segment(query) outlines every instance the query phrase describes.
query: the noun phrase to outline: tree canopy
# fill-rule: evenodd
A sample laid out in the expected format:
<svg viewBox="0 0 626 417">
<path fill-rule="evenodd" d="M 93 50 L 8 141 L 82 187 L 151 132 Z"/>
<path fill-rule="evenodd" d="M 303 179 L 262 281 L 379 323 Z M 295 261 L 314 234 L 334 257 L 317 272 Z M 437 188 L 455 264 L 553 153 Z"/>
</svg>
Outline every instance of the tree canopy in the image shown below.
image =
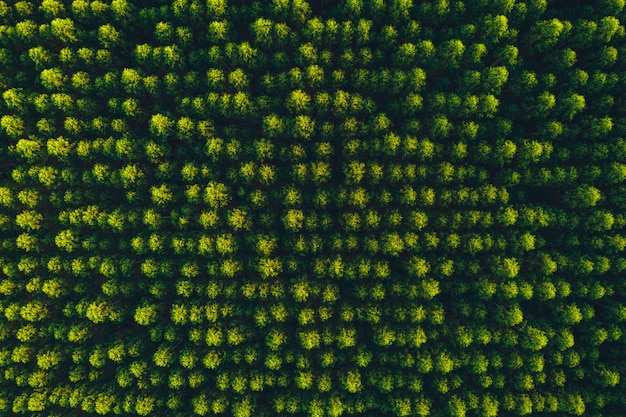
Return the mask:
<svg viewBox="0 0 626 417">
<path fill-rule="evenodd" d="M 166 416 L 399 416 L 626 415 L 622 357 L 626 317 L 624 275 L 626 242 L 625 39 L 625 0 L 588 2 L 547 1 L 279 0 L 250 2 L 219 0 L 4 1 L 0 10 L 0 415 L 58 416 L 117 415 Z"/>
</svg>

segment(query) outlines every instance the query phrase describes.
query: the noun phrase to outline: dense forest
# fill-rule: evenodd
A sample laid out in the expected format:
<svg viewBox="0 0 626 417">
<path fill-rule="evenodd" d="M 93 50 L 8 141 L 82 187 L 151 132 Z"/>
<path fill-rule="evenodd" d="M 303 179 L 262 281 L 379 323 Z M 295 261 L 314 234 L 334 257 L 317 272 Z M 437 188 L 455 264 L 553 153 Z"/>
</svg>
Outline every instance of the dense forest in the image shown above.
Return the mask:
<svg viewBox="0 0 626 417">
<path fill-rule="evenodd" d="M 0 4 L 0 414 L 57 417 L 106 415 L 193 416 L 419 416 L 482 417 L 538 415 L 626 416 L 626 344 L 626 67 L 625 0 L 309 0 L 70 0 L 4 1 Z"/>
</svg>

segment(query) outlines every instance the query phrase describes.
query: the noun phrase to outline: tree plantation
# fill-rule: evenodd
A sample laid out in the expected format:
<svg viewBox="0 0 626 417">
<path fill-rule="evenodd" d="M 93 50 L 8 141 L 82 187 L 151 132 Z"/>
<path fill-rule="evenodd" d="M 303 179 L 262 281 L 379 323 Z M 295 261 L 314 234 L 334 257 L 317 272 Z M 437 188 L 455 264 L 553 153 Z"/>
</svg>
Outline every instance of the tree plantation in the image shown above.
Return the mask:
<svg viewBox="0 0 626 417">
<path fill-rule="evenodd" d="M 3 0 L 0 11 L 0 415 L 55 417 L 109 415 L 132 416 L 336 417 L 365 416 L 501 417 L 535 415 L 608 417 L 626 415 L 626 280 L 626 0 L 569 1 L 561 0 L 19 0 Z"/>
</svg>

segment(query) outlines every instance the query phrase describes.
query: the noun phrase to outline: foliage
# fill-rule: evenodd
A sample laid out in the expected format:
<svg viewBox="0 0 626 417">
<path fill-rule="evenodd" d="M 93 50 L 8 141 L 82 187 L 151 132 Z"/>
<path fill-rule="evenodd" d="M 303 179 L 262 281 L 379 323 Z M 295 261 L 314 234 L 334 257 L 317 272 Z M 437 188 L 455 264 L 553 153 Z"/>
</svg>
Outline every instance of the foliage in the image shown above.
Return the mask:
<svg viewBox="0 0 626 417">
<path fill-rule="evenodd" d="M 600 0 L 595 3 L 556 1 L 275 0 L 251 2 L 216 0 L 127 1 L 0 1 L 0 415 L 295 416 L 373 416 L 624 415 L 623 346 L 626 318 L 625 258 L 626 104 L 625 0 Z"/>
</svg>

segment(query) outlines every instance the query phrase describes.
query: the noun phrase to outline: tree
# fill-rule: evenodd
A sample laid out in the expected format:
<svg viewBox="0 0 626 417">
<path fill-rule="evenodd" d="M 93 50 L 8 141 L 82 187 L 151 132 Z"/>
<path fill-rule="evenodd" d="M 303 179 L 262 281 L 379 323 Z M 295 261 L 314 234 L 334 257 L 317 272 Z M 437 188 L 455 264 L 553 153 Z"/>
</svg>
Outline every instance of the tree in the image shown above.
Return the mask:
<svg viewBox="0 0 626 417">
<path fill-rule="evenodd" d="M 88 305 L 85 312 L 85 316 L 94 323 L 96 324 L 105 322 L 108 319 L 115 319 L 118 315 L 111 307 L 106 301 L 94 301 Z"/>
<path fill-rule="evenodd" d="M 49 68 L 41 71 L 40 76 L 41 83 L 46 90 L 55 91 L 63 91 L 66 83 L 67 83 L 67 76 L 64 75 L 61 69 L 57 68 Z"/>
<path fill-rule="evenodd" d="M 107 49 L 115 47 L 117 45 L 122 43 L 121 34 L 114 26 L 109 23 L 103 25 L 98 28 L 98 39 L 104 48 L 108 48 Z"/>
<path fill-rule="evenodd" d="M 151 198 L 154 203 L 160 206 L 165 205 L 171 202 L 173 198 L 173 194 L 171 190 L 164 184 L 163 184 L 158 187 L 154 186 L 150 188 Z"/>
<path fill-rule="evenodd" d="M 586 405 L 581 395 L 579 394 L 568 394 L 559 400 L 559 409 L 567 413 L 580 416 L 585 414 L 586 409 Z"/>
<path fill-rule="evenodd" d="M 7 187 L 0 187 L 0 205 L 9 208 L 13 206 L 14 199 L 13 198 L 11 190 Z M 20 198 L 19 198 L 20 193 L 24 193 L 23 192 L 22 190 L 18 195 L 18 199 L 24 204 Z"/>
<path fill-rule="evenodd" d="M 16 139 L 21 136 L 25 133 L 25 127 L 24 123 L 22 119 L 16 116 L 8 115 L 3 115 L 0 121 L 0 125 L 6 132 L 9 136 Z M 29 142 L 34 142 L 33 140 Z"/>
<path fill-rule="evenodd" d="M 161 137 L 166 137 L 173 132 L 174 121 L 170 119 L 170 118 L 159 113 L 152 116 L 150 120 L 150 131 L 155 135 Z"/>
<path fill-rule="evenodd" d="M 125 91 L 130 94 L 138 94 L 142 91 L 144 78 L 141 75 L 137 70 L 130 68 L 124 68 L 121 74 L 120 81 Z"/>
<path fill-rule="evenodd" d="M 80 37 L 80 33 L 76 28 L 73 21 L 68 18 L 55 18 L 50 22 L 51 32 L 54 36 L 60 39 L 64 43 L 72 43 L 78 41 Z"/>
<path fill-rule="evenodd" d="M 488 94 L 479 96 L 479 114 L 485 117 L 489 118 L 493 118 L 497 112 L 500 101 L 492 94 Z"/>
<path fill-rule="evenodd" d="M 50 298 L 58 298 L 65 294 L 64 284 L 57 278 L 55 278 L 44 281 L 42 287 L 42 292 Z"/>
<path fill-rule="evenodd" d="M 139 415 L 146 415 L 150 414 L 153 410 L 155 406 L 155 399 L 151 397 L 145 396 L 141 396 L 137 398 L 135 405 L 135 412 Z"/>
<path fill-rule="evenodd" d="M 612 213 L 602 210 L 594 211 L 584 224 L 585 229 L 591 231 L 602 232 L 606 231 L 611 230 L 615 222 L 615 219 Z"/>
<path fill-rule="evenodd" d="M 207 13 L 209 17 L 216 20 L 221 17 L 226 13 L 228 7 L 227 0 L 208 0 L 206 5 L 207 9 Z"/>
<path fill-rule="evenodd" d="M 453 69 L 459 68 L 459 62 L 462 57 L 464 53 L 466 48 L 462 41 L 457 39 L 452 39 L 441 44 L 437 51 L 438 54 L 443 63 Z"/>
<path fill-rule="evenodd" d="M 507 258 L 503 259 L 498 259 L 494 265 L 493 269 L 496 274 L 502 278 L 507 279 L 511 279 L 517 276 L 520 270 L 519 264 L 515 258 Z"/>
<path fill-rule="evenodd" d="M 494 67 L 489 67 L 481 74 L 481 78 L 483 85 L 489 93 L 499 92 L 501 88 L 505 85 L 508 80 L 509 76 L 509 72 L 505 66 L 496 66 Z"/>
<path fill-rule="evenodd" d="M 15 25 L 15 35 L 22 40 L 27 42 L 31 42 L 36 39 L 36 37 L 38 30 L 38 26 L 31 20 L 27 20 L 20 22 Z M 9 57 L 5 55 L 3 58 L 3 62 L 9 63 L 8 61 Z"/>
<path fill-rule="evenodd" d="M 60 136 L 55 139 L 49 139 L 47 142 L 47 148 L 48 154 L 62 160 L 66 160 L 72 150 L 72 146 L 66 138 Z"/>
<path fill-rule="evenodd" d="M 599 383 L 604 387 L 614 387 L 618 385 L 620 381 L 620 373 L 614 369 L 610 369 L 606 366 L 602 366 L 595 372 L 598 377 Z"/>
<path fill-rule="evenodd" d="M 134 318 L 135 322 L 142 326 L 147 326 L 155 322 L 157 318 L 157 306 L 153 304 L 147 304 L 147 303 L 140 306 L 135 309 Z"/>
<path fill-rule="evenodd" d="M 303 227 L 304 215 L 302 211 L 294 209 L 289 209 L 283 217 L 283 223 L 286 229 L 292 232 L 295 232 L 299 230 Z"/>
<path fill-rule="evenodd" d="M 271 114 L 264 117 L 263 122 L 263 131 L 269 138 L 273 138 L 279 136 L 284 130 L 284 124 L 281 118 L 276 114 Z"/>
<path fill-rule="evenodd" d="M 298 89 L 291 92 L 289 97 L 286 103 L 287 107 L 291 112 L 296 113 L 300 113 L 308 111 L 311 103 L 311 99 L 309 95 L 302 90 Z"/>
<path fill-rule="evenodd" d="M 550 20 L 541 20 L 534 23 L 529 32 L 529 44 L 533 45 L 534 49 L 539 53 L 546 52 L 548 49 L 557 44 L 560 36 L 565 31 L 566 27 L 560 20 L 554 18 Z"/>
<path fill-rule="evenodd" d="M 251 115 L 253 111 L 252 103 L 248 95 L 248 93 L 239 91 L 240 92 L 235 93 L 233 97 L 231 102 L 233 113 L 238 116 L 243 118 Z"/>
<path fill-rule="evenodd" d="M 298 48 L 298 52 L 296 56 L 296 63 L 304 67 L 315 63 L 318 59 L 317 50 L 313 44 L 309 42 L 303 44 Z"/>
<path fill-rule="evenodd" d="M 26 97 L 22 88 L 10 88 L 2 93 L 2 96 L 8 109 L 19 111 L 23 111 L 26 103 Z"/>
<path fill-rule="evenodd" d="M 294 122 L 293 133 L 295 137 L 307 139 L 311 137 L 315 129 L 315 124 L 314 120 L 310 117 L 305 115 L 299 114 L 301 115 L 296 116 Z"/>
<path fill-rule="evenodd" d="M 173 42 L 174 32 L 171 22 L 160 22 L 156 24 L 154 32 L 154 37 L 160 44 L 165 45 L 169 43 Z"/>
<path fill-rule="evenodd" d="M 120 169 L 119 173 L 120 179 L 124 188 L 132 188 L 137 186 L 140 182 L 144 175 L 143 171 L 134 164 L 130 165 L 127 165 L 121 169 Z"/>
<path fill-rule="evenodd" d="M 575 93 L 563 98 L 559 101 L 562 110 L 562 114 L 565 114 L 568 120 L 573 120 L 574 116 L 579 113 L 585 108 L 586 104 L 585 97 L 578 94 Z"/>
<path fill-rule="evenodd" d="M 432 126 L 431 130 L 434 136 L 438 137 L 445 138 L 449 136 L 452 130 L 453 125 L 445 115 L 440 114 L 434 117 L 432 121 Z"/>
<path fill-rule="evenodd" d="M 48 314 L 48 309 L 46 305 L 38 301 L 34 301 L 27 303 L 20 308 L 20 315 L 23 319 L 27 321 L 32 322 L 42 321 Z"/>
<path fill-rule="evenodd" d="M 238 68 L 228 74 L 228 81 L 231 86 L 236 90 L 242 90 L 247 88 L 249 82 L 247 77 L 245 73 L 241 68 Z"/>
<path fill-rule="evenodd" d="M 39 192 L 31 188 L 27 188 L 17 193 L 17 199 L 28 208 L 34 208 L 39 202 Z M 0 187 L 0 203 L 6 207 L 12 207 L 13 199 L 8 188 L 4 187 Z"/>
<path fill-rule="evenodd" d="M 395 233 L 385 234 L 382 239 L 383 243 L 382 247 L 383 253 L 389 254 L 396 257 L 400 255 L 401 252 L 405 249 L 405 245 L 403 239 L 399 234 Z"/>
<path fill-rule="evenodd" d="M 546 346 L 548 342 L 548 338 L 546 333 L 536 328 L 530 326 L 526 326 L 523 331 L 521 340 L 520 344 L 522 348 L 534 351 L 538 351 L 542 349 Z"/>
<path fill-rule="evenodd" d="M 120 21 L 120 23 L 128 23 L 133 14 L 135 8 L 133 4 L 129 4 L 126 0 L 112 0 L 110 5 L 110 9 L 112 13 L 116 20 Z"/>
<path fill-rule="evenodd" d="M 63 93 L 53 93 L 50 97 L 52 104 L 59 110 L 65 113 L 70 113 L 74 107 L 74 102 L 73 98 L 69 94 Z"/>
<path fill-rule="evenodd" d="M 60 352 L 55 350 L 51 350 L 43 353 L 39 353 L 35 356 L 37 356 L 37 366 L 44 370 L 48 370 L 56 366 L 61 362 L 62 356 Z"/>
<path fill-rule="evenodd" d="M 345 390 L 351 393 L 356 393 L 362 390 L 362 385 L 361 376 L 360 372 L 356 371 L 349 371 L 342 377 L 342 382 Z"/>
<path fill-rule="evenodd" d="M 448 402 L 447 407 L 448 407 L 448 411 L 452 417 L 465 417 L 467 412 L 467 407 L 463 400 L 456 395 L 452 395 L 452 396 Z"/>
<path fill-rule="evenodd" d="M 255 410 L 253 405 L 248 397 L 244 397 L 243 399 L 234 403 L 231 407 L 232 411 L 232 415 L 235 417 L 250 417 Z"/>
<path fill-rule="evenodd" d="M 417 56 L 417 49 L 415 44 L 407 42 L 400 45 L 395 53 L 394 60 L 399 63 L 400 68 L 411 68 L 415 64 Z"/>
<path fill-rule="evenodd" d="M 20 213 L 16 217 L 16 224 L 20 227 L 27 230 L 36 230 L 40 228 L 43 217 L 42 215 L 32 210 L 28 210 Z"/>
<path fill-rule="evenodd" d="M 482 22 L 483 24 L 482 30 L 484 35 L 485 40 L 491 43 L 497 43 L 508 31 L 508 20 L 506 16 L 502 15 L 487 15 Z"/>
<path fill-rule="evenodd" d="M 73 252 L 78 246 L 78 241 L 73 231 L 68 229 L 67 229 L 58 233 L 55 238 L 55 243 L 59 248 L 64 250 L 68 252 Z"/>
<path fill-rule="evenodd" d="M 603 198 L 602 193 L 599 189 L 593 186 L 586 184 L 584 184 L 579 186 L 571 193 L 565 196 L 565 200 L 571 207 L 578 208 L 584 208 L 593 207 Z"/>
<path fill-rule="evenodd" d="M 395 22 L 396 21 L 401 21 L 408 18 L 410 14 L 411 10 L 413 6 L 413 0 L 393 0 L 390 5 L 390 12 Z"/>
<path fill-rule="evenodd" d="M 571 304 L 567 305 L 562 305 L 557 308 L 557 313 L 562 323 L 567 325 L 571 325 L 579 323 L 583 318 L 583 316 L 579 308 L 576 304 Z"/>
<path fill-rule="evenodd" d="M 258 265 L 257 269 L 262 278 L 266 279 L 275 277 L 282 272 L 283 267 L 281 263 L 278 259 L 274 258 L 261 258 Z"/>
<path fill-rule="evenodd" d="M 47 50 L 41 46 L 37 46 L 29 49 L 28 52 L 29 59 L 34 63 L 37 70 L 42 70 L 50 65 L 52 61 L 52 57 L 48 50 Z"/>
<path fill-rule="evenodd" d="M 116 397 L 109 393 L 98 393 L 95 400 L 94 407 L 94 411 L 98 414 L 103 415 L 109 413 L 113 409 L 116 402 Z"/>
<path fill-rule="evenodd" d="M 261 17 L 258 17 L 250 26 L 251 31 L 255 37 L 255 44 L 265 47 L 270 47 L 273 41 L 272 36 L 272 28 L 274 24 L 272 20 Z"/>
<path fill-rule="evenodd" d="M 607 15 L 600 20 L 597 25 L 597 30 L 594 35 L 597 38 L 604 43 L 609 43 L 614 36 L 621 31 L 623 37 L 624 29 L 620 25 L 620 21 L 615 17 L 611 15 Z"/>
</svg>

